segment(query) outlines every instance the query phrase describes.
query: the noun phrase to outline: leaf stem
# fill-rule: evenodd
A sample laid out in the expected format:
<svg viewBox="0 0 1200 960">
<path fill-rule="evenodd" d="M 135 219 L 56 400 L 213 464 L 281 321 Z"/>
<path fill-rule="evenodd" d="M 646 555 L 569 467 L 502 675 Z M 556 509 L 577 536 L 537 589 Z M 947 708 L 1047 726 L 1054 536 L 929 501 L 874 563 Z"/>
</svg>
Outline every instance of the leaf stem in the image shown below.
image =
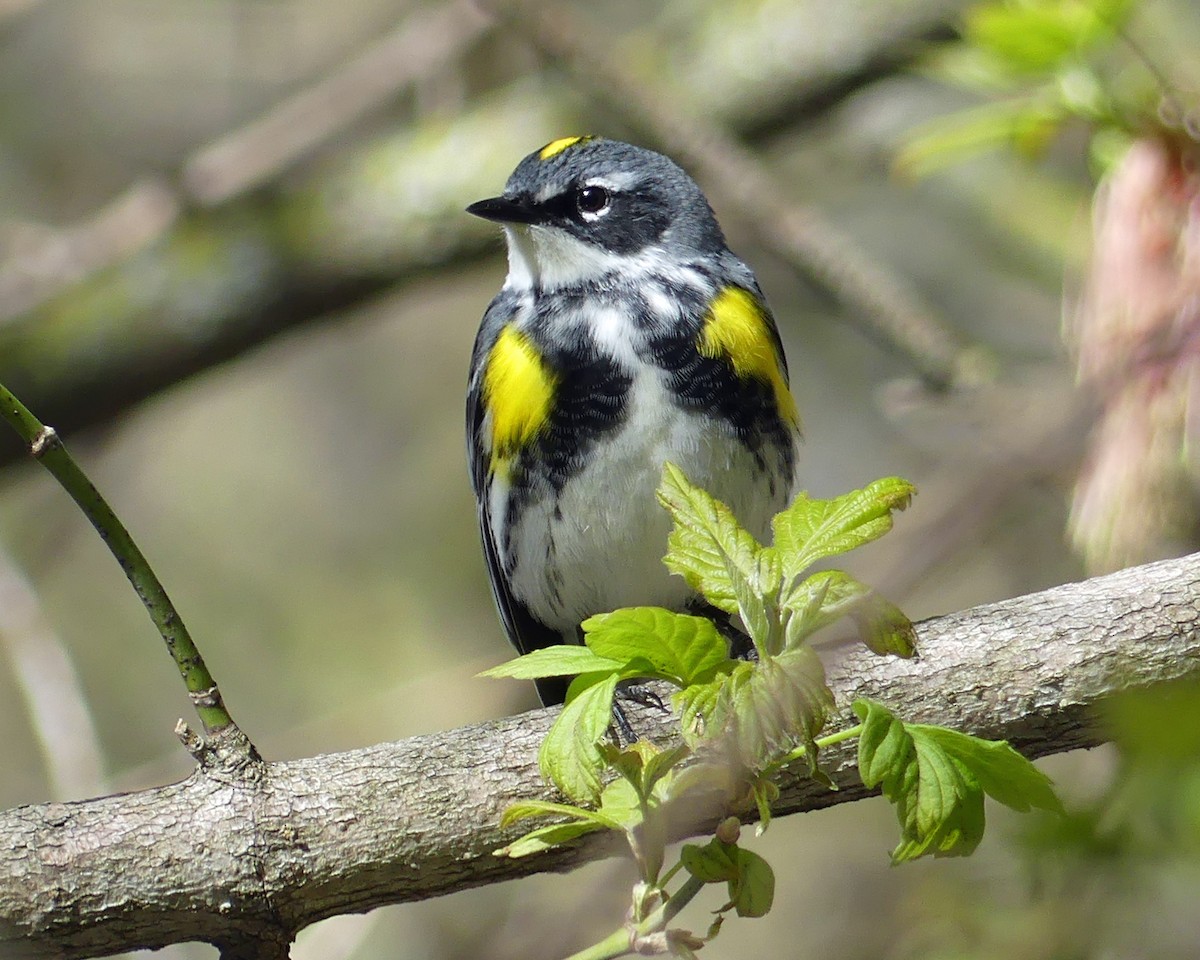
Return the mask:
<svg viewBox="0 0 1200 960">
<path fill-rule="evenodd" d="M 690 875 L 681 888 L 649 916 L 638 924 L 626 926 L 614 931 L 603 940 L 568 957 L 564 960 L 610 960 L 635 953 L 634 942 L 637 938 L 660 932 L 703 888 L 705 883 Z"/>
<path fill-rule="evenodd" d="M 206 733 L 212 734 L 236 726 L 224 705 L 218 688 L 167 593 L 127 530 L 67 450 L 54 429 L 41 423 L 8 389 L 0 384 L 0 415 L 28 445 L 32 456 L 41 463 L 72 497 L 116 558 L 162 636 L 179 670 Z"/>
<path fill-rule="evenodd" d="M 860 736 L 863 730 L 863 725 L 861 723 L 815 740 L 815 745 L 820 749 Z M 808 750 L 802 745 L 793 750 L 771 765 L 765 772 L 770 775 L 806 755 Z"/>
<path fill-rule="evenodd" d="M 833 734 L 822 737 L 815 740 L 816 745 L 820 748 L 823 748 L 860 736 L 865 726 L 860 723 Z"/>
</svg>

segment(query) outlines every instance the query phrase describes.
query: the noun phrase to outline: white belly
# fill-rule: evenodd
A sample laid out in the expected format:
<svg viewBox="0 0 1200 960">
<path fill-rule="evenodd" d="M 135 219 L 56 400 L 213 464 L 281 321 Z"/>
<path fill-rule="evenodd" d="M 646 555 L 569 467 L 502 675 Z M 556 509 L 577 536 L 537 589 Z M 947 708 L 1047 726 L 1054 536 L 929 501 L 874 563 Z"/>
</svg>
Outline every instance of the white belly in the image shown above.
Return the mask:
<svg viewBox="0 0 1200 960">
<path fill-rule="evenodd" d="M 565 484 L 556 504 L 548 497 L 529 506 L 513 534 L 513 547 L 520 560 L 513 572 L 512 589 L 538 619 L 571 638 L 579 622 L 587 616 L 625 606 L 652 605 L 678 609 L 693 595 L 681 577 L 670 575 L 662 561 L 671 524 L 668 515 L 655 499 L 664 461 L 674 462 L 694 482 L 728 504 L 743 525 L 762 540 L 769 529 L 769 518 L 785 504 L 790 492 L 782 483 L 772 496 L 769 480 L 730 428 L 705 425 L 701 417 L 673 406 L 654 372 L 644 369 L 630 388 L 626 421 L 617 433 L 607 435 L 594 450 L 590 464 Z M 777 453 L 767 448 L 762 452 L 772 470 L 779 467 Z"/>
</svg>

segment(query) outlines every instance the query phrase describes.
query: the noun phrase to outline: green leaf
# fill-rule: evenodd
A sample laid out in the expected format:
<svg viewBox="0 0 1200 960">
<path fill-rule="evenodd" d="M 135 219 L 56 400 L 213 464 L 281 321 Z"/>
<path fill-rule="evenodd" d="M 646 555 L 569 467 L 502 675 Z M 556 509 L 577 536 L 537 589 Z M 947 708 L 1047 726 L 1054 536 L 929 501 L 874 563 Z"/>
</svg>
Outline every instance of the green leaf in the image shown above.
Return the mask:
<svg viewBox="0 0 1200 960">
<path fill-rule="evenodd" d="M 880 786 L 885 797 L 894 805 L 901 828 L 901 842 L 893 852 L 893 861 L 899 863 L 931 852 L 936 856 L 963 856 L 973 851 L 985 832 L 984 793 L 1020 812 L 1035 808 L 1056 812 L 1063 810 L 1047 777 L 1005 742 L 984 740 L 944 728 L 921 724 L 906 724 L 878 703 L 859 699 L 852 707 L 864 725 L 859 741 L 859 771 L 866 787 Z"/>
<path fill-rule="evenodd" d="M 722 702 L 726 688 L 734 674 L 747 673 L 753 667 L 745 662 L 733 664 L 730 670 L 705 683 L 693 684 L 673 695 L 672 700 L 674 706 L 681 712 L 681 728 L 685 741 L 693 748 L 723 730 L 724 718 Z"/>
<path fill-rule="evenodd" d="M 916 653 L 916 635 L 914 626 L 909 618 L 895 604 L 872 592 L 848 614 L 857 627 L 860 640 L 873 652 L 882 655 L 892 655 L 903 658 L 911 658 Z"/>
<path fill-rule="evenodd" d="M 727 882 L 729 891 L 729 907 L 733 907 L 741 917 L 760 917 L 769 911 L 773 901 L 775 880 L 772 868 L 761 856 L 737 845 L 714 838 L 704 845 L 685 844 L 680 852 L 680 859 L 685 869 L 694 877 L 704 883 Z"/>
<path fill-rule="evenodd" d="M 618 670 L 624 666 L 623 662 L 598 656 L 594 651 L 576 644 L 552 646 L 536 650 L 482 672 L 477 676 L 491 678 L 510 678 L 527 680 L 586 673 Z"/>
<path fill-rule="evenodd" d="M 734 666 L 730 673 L 710 683 L 687 688 L 674 698 L 680 709 L 685 738 L 694 747 L 719 740 L 745 767 L 759 771 L 803 742 L 811 771 L 815 773 L 817 748 L 813 740 L 824 725 L 834 700 L 825 682 L 825 672 L 819 656 L 810 647 L 802 646 L 754 664 L 743 662 Z"/>
<path fill-rule="evenodd" d="M 565 816 L 577 820 L 593 823 L 600 828 L 619 830 L 624 828 L 624 824 L 606 816 L 603 811 L 594 811 L 572 805 L 536 800 L 525 800 L 516 802 L 508 806 L 501 815 L 500 826 L 505 828 L 520 820 L 540 816 Z"/>
<path fill-rule="evenodd" d="M 738 915 L 744 917 L 762 917 L 772 908 L 775 885 L 775 878 L 773 870 L 765 859 L 753 852 L 740 847 L 737 850 L 738 878 L 730 884 L 730 899 Z"/>
<path fill-rule="evenodd" d="M 863 488 L 830 500 L 814 499 L 803 493 L 773 520 L 774 545 L 780 556 L 785 582 L 795 579 L 817 560 L 846 552 L 880 537 L 892 528 L 892 511 L 906 508 L 916 488 L 907 481 L 894 477 L 877 480 Z"/>
<path fill-rule="evenodd" d="M 998 802 L 1018 812 L 1026 812 L 1035 808 L 1058 814 L 1065 813 L 1050 779 L 1006 741 L 985 740 L 943 727 L 907 723 L 906 728 L 917 740 L 924 739 L 968 769 L 987 795 Z"/>
<path fill-rule="evenodd" d="M 784 607 L 791 614 L 787 621 L 785 644 L 790 649 L 807 640 L 813 633 L 845 616 L 851 617 L 864 644 L 875 653 L 911 657 L 915 651 L 915 631 L 911 622 L 898 607 L 878 595 L 869 587 L 842 571 L 830 570 L 811 575 L 794 586 L 784 601 Z"/>
<path fill-rule="evenodd" d="M 689 481 L 679 468 L 666 462 L 657 495 L 660 502 L 672 516 L 674 527 L 668 539 L 668 552 L 663 561 L 672 572 L 680 575 L 713 606 L 732 614 L 738 612 L 737 596 L 732 582 L 733 577 L 751 578 L 755 571 L 755 558 L 762 547 L 738 522 L 729 508 Z"/>
<path fill-rule="evenodd" d="M 905 771 L 915 756 L 915 749 L 903 723 L 880 704 L 867 700 L 857 700 L 853 705 L 853 710 L 864 725 L 858 741 L 858 763 L 860 778 L 868 790 L 880 786 L 887 777 L 896 775 L 895 771 Z"/>
<path fill-rule="evenodd" d="M 570 799 L 579 802 L 595 803 L 600 794 L 603 761 L 596 745 L 606 733 L 612 717 L 612 701 L 618 677 L 610 674 L 588 686 L 567 702 L 548 732 L 539 749 L 539 766 L 544 777 Z"/>
<path fill-rule="evenodd" d="M 616 824 L 618 829 L 627 831 L 636 827 L 642 820 L 641 801 L 635 788 L 627 779 L 617 778 L 606 784 L 601 794 L 597 812 L 607 820 Z"/>
<path fill-rule="evenodd" d="M 590 617 L 582 623 L 587 646 L 599 659 L 623 663 L 644 659 L 652 669 L 650 674 L 682 687 L 711 679 L 717 669 L 728 660 L 728 645 L 710 619 L 682 614 L 656 607 L 633 607 Z"/>
<path fill-rule="evenodd" d="M 636 796 L 649 799 L 660 780 L 669 775 L 676 766 L 692 752 L 686 744 L 680 743 L 665 749 L 643 739 L 623 747 L 610 743 L 599 744 L 599 751 L 605 762 L 632 786 Z"/>
<path fill-rule="evenodd" d="M 1128 15 L 1132 0 L 1062 0 L 1054 3 L 992 3 L 975 6 L 966 16 L 963 34 L 967 43 L 989 53 L 1014 72 L 1036 75 L 1059 69 L 1066 61 L 1075 59 L 1088 48 L 1112 40 Z"/>
<path fill-rule="evenodd" d="M 570 822 L 548 825 L 530 832 L 509 844 L 495 851 L 493 855 L 516 859 L 540 853 L 602 828 L 597 824 L 585 821 L 572 821 Z"/>
<path fill-rule="evenodd" d="M 772 807 L 779 796 L 779 788 L 775 782 L 765 777 L 757 777 L 754 782 L 752 787 L 759 820 L 756 829 L 756 834 L 760 835 L 768 829 L 772 818 Z"/>
<path fill-rule="evenodd" d="M 713 883 L 735 881 L 738 876 L 738 847 L 734 844 L 726 844 L 713 837 L 706 845 L 684 844 L 680 851 L 680 859 L 687 872 L 703 883 Z"/>
<path fill-rule="evenodd" d="M 782 580 L 782 565 L 777 551 L 773 548 L 760 548 L 757 554 L 744 569 L 739 568 L 730 557 L 726 559 L 726 567 L 737 604 L 737 612 L 760 656 L 769 656 L 780 652 L 783 646 L 782 627 L 779 606 L 779 597 Z"/>
<path fill-rule="evenodd" d="M 912 178 L 920 178 L 979 153 L 1000 148 L 1014 148 L 1024 156 L 1034 156 L 1047 146 L 1069 116 L 1053 90 L 1040 90 L 1016 100 L 987 103 L 939 117 L 920 126 L 909 138 L 893 160 L 898 174 Z"/>
</svg>

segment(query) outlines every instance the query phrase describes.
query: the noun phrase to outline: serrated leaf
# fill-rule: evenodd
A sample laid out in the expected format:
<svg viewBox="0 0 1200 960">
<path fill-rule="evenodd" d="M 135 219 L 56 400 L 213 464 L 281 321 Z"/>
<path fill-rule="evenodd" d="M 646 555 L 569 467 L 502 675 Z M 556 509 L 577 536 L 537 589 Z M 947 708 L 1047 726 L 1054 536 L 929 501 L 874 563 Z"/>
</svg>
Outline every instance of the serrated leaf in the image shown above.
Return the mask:
<svg viewBox="0 0 1200 960">
<path fill-rule="evenodd" d="M 590 617 L 582 623 L 587 647 L 602 660 L 626 662 L 642 659 L 653 669 L 648 675 L 659 677 L 682 687 L 711 679 L 717 668 L 728 659 L 728 644 L 708 618 L 682 614 L 656 607 L 632 607 Z"/>
<path fill-rule="evenodd" d="M 680 743 L 665 749 L 645 740 L 640 740 L 623 747 L 610 743 L 599 744 L 599 750 L 606 763 L 631 785 L 636 795 L 649 798 L 660 780 L 671 773 L 672 769 L 690 754 L 690 750 L 686 744 Z"/>
<path fill-rule="evenodd" d="M 737 598 L 731 580 L 731 572 L 748 578 L 753 575 L 754 558 L 763 547 L 738 522 L 728 507 L 691 483 L 679 468 L 669 462 L 664 464 L 663 477 L 657 492 L 658 500 L 670 513 L 674 522 L 664 562 L 672 572 L 680 575 L 713 606 L 732 614 L 738 612 Z"/>
<path fill-rule="evenodd" d="M 865 786 L 879 786 L 895 808 L 901 828 L 901 841 L 892 855 L 895 863 L 932 853 L 937 856 L 960 856 L 970 854 L 982 839 L 985 826 L 983 793 L 1021 812 L 1035 807 L 1061 813 L 1061 806 L 1047 777 L 1005 742 L 984 740 L 936 726 L 904 723 L 879 704 L 861 700 L 852 707 L 864 725 L 859 741 L 859 770 Z"/>
<path fill-rule="evenodd" d="M 583 821 L 572 821 L 565 823 L 548 825 L 529 832 L 506 846 L 494 851 L 494 855 L 516 859 L 540 853 L 568 842 L 586 834 L 604 828 L 594 823 Z"/>
<path fill-rule="evenodd" d="M 739 847 L 737 851 L 738 878 L 730 884 L 730 899 L 738 915 L 744 917 L 762 917 L 769 911 L 773 903 L 775 884 L 775 878 L 773 870 L 765 859 L 752 851 Z"/>
<path fill-rule="evenodd" d="M 731 558 L 726 558 L 726 567 L 737 604 L 737 612 L 760 657 L 770 656 L 779 652 L 783 646 L 779 600 L 782 577 L 782 565 L 777 551 L 773 548 L 761 548 L 745 569 L 740 569 Z"/>
<path fill-rule="evenodd" d="M 732 674 L 748 672 L 751 668 L 750 664 L 744 662 L 733 665 L 728 673 L 724 673 L 707 682 L 690 685 L 672 696 L 673 705 L 680 711 L 682 732 L 685 740 L 693 749 L 706 739 L 720 732 L 724 717 L 721 707 L 723 694 Z"/>
<path fill-rule="evenodd" d="M 846 552 L 880 537 L 892 528 L 892 511 L 906 508 L 916 488 L 907 481 L 894 477 L 877 480 L 863 488 L 829 500 L 811 498 L 802 492 L 789 507 L 773 519 L 774 547 L 779 553 L 785 582 L 796 578 L 817 560 Z"/>
<path fill-rule="evenodd" d="M 605 734 L 612 718 L 612 700 L 618 678 L 614 673 L 593 683 L 566 703 L 548 732 L 539 749 L 539 765 L 542 775 L 570 799 L 579 802 L 595 803 L 600 794 L 603 762 L 596 745 Z"/>
<path fill-rule="evenodd" d="M 478 677 L 495 678 L 507 678 L 527 680 L 561 676 L 571 676 L 583 673 L 617 670 L 624 666 L 622 662 L 598 656 L 594 651 L 576 644 L 568 644 L 541 648 L 479 673 Z"/>
<path fill-rule="evenodd" d="M 1002 804 L 1020 812 L 1038 809 L 1060 814 L 1065 812 L 1049 778 L 1006 741 L 987 740 L 942 727 L 908 723 L 907 728 L 913 736 L 925 738 L 968 770 L 987 795 Z"/>
<path fill-rule="evenodd" d="M 618 829 L 629 830 L 636 826 L 641 821 L 641 803 L 636 790 L 633 785 L 622 777 L 609 782 L 602 791 L 597 812 L 602 816 L 618 825 Z"/>
<path fill-rule="evenodd" d="M 679 764 L 691 754 L 690 748 L 684 743 L 679 743 L 672 747 L 664 750 L 660 750 L 646 762 L 643 774 L 643 787 L 648 792 L 657 788 L 663 780 L 675 771 Z"/>
<path fill-rule="evenodd" d="M 823 727 L 834 704 L 833 696 L 826 683 L 824 667 L 818 655 L 810 647 L 802 646 L 759 662 L 747 681 L 730 690 L 733 716 L 736 720 L 738 755 L 750 769 L 761 769 L 788 753 L 800 742 L 806 746 L 810 772 L 816 774 L 817 748 L 814 739 Z"/>
<path fill-rule="evenodd" d="M 720 675 L 708 683 L 692 685 L 674 696 L 673 701 L 681 712 L 681 725 L 685 739 L 693 749 L 703 743 L 731 737 L 733 744 L 737 742 L 736 716 L 733 711 L 733 693 L 749 682 L 759 664 L 742 661 L 734 664 L 728 673 Z"/>
<path fill-rule="evenodd" d="M 685 736 L 693 747 L 719 740 L 748 769 L 761 770 L 802 742 L 808 749 L 809 769 L 815 771 L 816 753 L 814 738 L 823 726 L 834 703 L 819 656 L 809 647 L 803 646 L 754 663 L 738 663 L 728 675 L 711 683 L 688 688 L 676 696 L 676 704 L 680 707 Z"/>
<path fill-rule="evenodd" d="M 811 575 L 795 585 L 784 600 L 784 606 L 790 613 L 787 623 L 785 641 L 789 649 L 803 642 L 820 629 L 846 616 L 851 618 L 863 643 L 875 653 L 911 657 L 915 651 L 915 630 L 910 620 L 898 607 L 878 595 L 869 587 L 840 570 L 828 570 Z"/>
</svg>

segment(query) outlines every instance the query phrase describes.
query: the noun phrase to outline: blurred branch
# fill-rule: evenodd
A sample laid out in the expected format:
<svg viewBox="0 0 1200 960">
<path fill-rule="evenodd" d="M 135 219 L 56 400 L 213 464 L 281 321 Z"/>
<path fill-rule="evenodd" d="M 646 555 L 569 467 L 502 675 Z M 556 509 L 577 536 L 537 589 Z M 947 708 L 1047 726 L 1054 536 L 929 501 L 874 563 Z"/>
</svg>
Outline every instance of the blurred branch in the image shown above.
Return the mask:
<svg viewBox="0 0 1200 960">
<path fill-rule="evenodd" d="M 491 193 L 531 145 L 578 125 L 581 108 L 569 89 L 520 83 L 484 96 L 453 118 L 423 117 L 396 131 L 326 155 L 319 164 L 259 190 L 273 163 L 276 175 L 295 163 L 300 153 L 339 132 L 338 120 L 319 108 L 336 100 L 351 112 L 381 101 L 384 79 L 362 77 L 363 64 L 386 64 L 402 72 L 394 91 L 413 84 L 413 71 L 389 57 L 409 45 L 402 38 L 409 25 L 420 38 L 441 22 L 452 36 L 431 44 L 449 58 L 469 48 L 483 30 L 479 15 L 455 4 L 409 21 L 379 46 L 275 112 L 199 153 L 188 168 L 190 183 L 212 177 L 214 196 L 243 188 L 236 201 L 200 209 L 174 194 L 175 219 L 160 233 L 133 231 L 123 254 L 80 257 L 79 262 L 108 266 L 66 286 L 45 275 L 25 289 L 23 305 L 38 305 L 0 324 L 0 379 L 64 432 L 104 421 L 156 391 L 245 351 L 290 328 L 334 316 L 430 269 L 451 267 L 495 244 L 495 234 L 461 214 L 464 202 Z M 789 89 L 805 102 L 821 102 L 821 91 L 845 81 L 833 73 L 836 57 L 814 66 L 797 62 L 789 79 L 773 70 L 772 114 L 781 115 Z M 754 80 L 732 72 L 707 79 L 704 97 L 731 104 L 753 97 Z M 922 31 L 949 0 L 914 0 L 904 14 L 892 11 L 875 15 Z M 848 68 L 860 71 L 888 41 L 882 28 L 872 46 L 856 36 Z M 276 151 L 269 142 L 291 116 L 304 131 Z M 777 197 L 770 197 L 770 215 L 748 214 L 764 228 L 776 229 Z M 0 439 L 0 465 L 20 457 L 20 447 Z M 874 288 L 883 303 L 903 308 L 903 299 Z M 237 171 L 243 158 L 261 172 L 244 178 Z M 850 262 L 834 256 L 839 269 Z"/>
<path fill-rule="evenodd" d="M 768 171 L 759 159 L 709 116 L 690 111 L 678 98 L 663 97 L 653 82 L 633 70 L 628 58 L 606 55 L 612 45 L 596 42 L 596 32 L 578 21 L 565 6 L 537 0 L 478 0 L 538 48 L 584 90 L 695 174 L 720 207 L 733 211 L 768 250 L 837 298 L 870 334 L 882 339 L 932 385 L 941 388 L 973 373 L 977 351 L 967 349 L 960 335 L 933 312 L 904 280 L 866 253 L 855 241 L 812 208 L 787 200 L 791 191 Z"/>
<path fill-rule="evenodd" d="M 600 841 L 514 861 L 490 853 L 515 835 L 497 830 L 499 812 L 517 799 L 552 797 L 537 771 L 536 749 L 554 714 L 543 710 L 494 722 L 340 754 L 269 764 L 253 779 L 199 771 L 179 784 L 85 802 L 21 807 L 0 816 L 0 947 L 16 958 L 71 958 L 195 939 L 216 943 L 229 956 L 283 957 L 295 931 L 320 919 L 548 870 L 559 870 L 612 852 Z M 943 724 L 979 735 L 1007 738 L 1033 757 L 1101 743 L 1094 709 L 1115 692 L 1200 674 L 1200 555 L 1192 555 L 919 623 L 920 660 L 897 661 L 854 650 L 829 667 L 829 684 L 842 705 L 862 696 L 882 701 L 908 720 Z M 852 746 L 842 745 L 822 754 L 823 764 L 841 789 L 832 793 L 804 776 L 787 777 L 781 785 L 780 815 L 862 798 Z M 651 709 L 633 712 L 636 727 L 657 739 L 669 738 L 675 721 Z"/>
<path fill-rule="evenodd" d="M 885 539 L 863 561 L 855 573 L 885 596 L 902 598 L 953 559 L 964 546 L 977 546 L 983 529 L 995 524 L 1008 500 L 1042 480 L 1073 472 L 1083 455 L 1097 408 L 1089 394 L 1063 382 L 1051 388 L 1020 382 L 987 384 L 970 391 L 957 391 L 941 397 L 915 396 L 911 403 L 941 406 L 940 416 L 924 417 L 918 414 L 906 430 L 928 440 L 937 437 L 954 452 L 938 451 L 938 465 L 918 482 L 922 506 L 892 538 Z M 958 422 L 957 432 L 973 434 L 968 438 L 958 438 L 944 420 L 948 417 Z M 978 414 L 979 427 L 973 427 L 968 409 Z M 899 402 L 892 396 L 889 407 Z"/>
<path fill-rule="evenodd" d="M 184 163 L 181 176 L 182 192 L 162 180 L 140 181 L 85 221 L 67 228 L 47 231 L 48 235 L 0 265 L 0 321 L 23 315 L 98 272 L 124 260 L 166 234 L 188 204 L 219 205 L 282 174 L 353 123 L 455 59 L 487 30 L 489 21 L 465 0 L 416 12 L 397 29 L 341 67 L 252 122 L 205 147 Z"/>
<path fill-rule="evenodd" d="M 24 250 L 0 263 L 0 323 L 25 313 L 103 269 L 126 259 L 163 235 L 175 222 L 181 210 L 181 205 L 173 190 L 161 180 L 139 181 L 87 219 L 64 229 L 50 228 Z"/>
<path fill-rule="evenodd" d="M 183 166 L 183 185 L 188 195 L 205 206 L 223 202 L 278 175 L 363 116 L 387 103 L 403 88 L 408 87 L 452 63 L 490 27 L 490 21 L 466 0 L 416 11 L 398 28 L 334 73 L 278 105 L 253 122 L 205 147 Z"/>
<path fill-rule="evenodd" d="M 84 691 L 67 648 L 48 623 L 33 588 L 7 552 L 0 550 L 0 646 L 12 664 L 14 680 L 25 702 L 31 727 L 41 750 L 51 795 L 59 799 L 101 795 L 108 787 L 103 768 L 103 754 Z"/>
</svg>

